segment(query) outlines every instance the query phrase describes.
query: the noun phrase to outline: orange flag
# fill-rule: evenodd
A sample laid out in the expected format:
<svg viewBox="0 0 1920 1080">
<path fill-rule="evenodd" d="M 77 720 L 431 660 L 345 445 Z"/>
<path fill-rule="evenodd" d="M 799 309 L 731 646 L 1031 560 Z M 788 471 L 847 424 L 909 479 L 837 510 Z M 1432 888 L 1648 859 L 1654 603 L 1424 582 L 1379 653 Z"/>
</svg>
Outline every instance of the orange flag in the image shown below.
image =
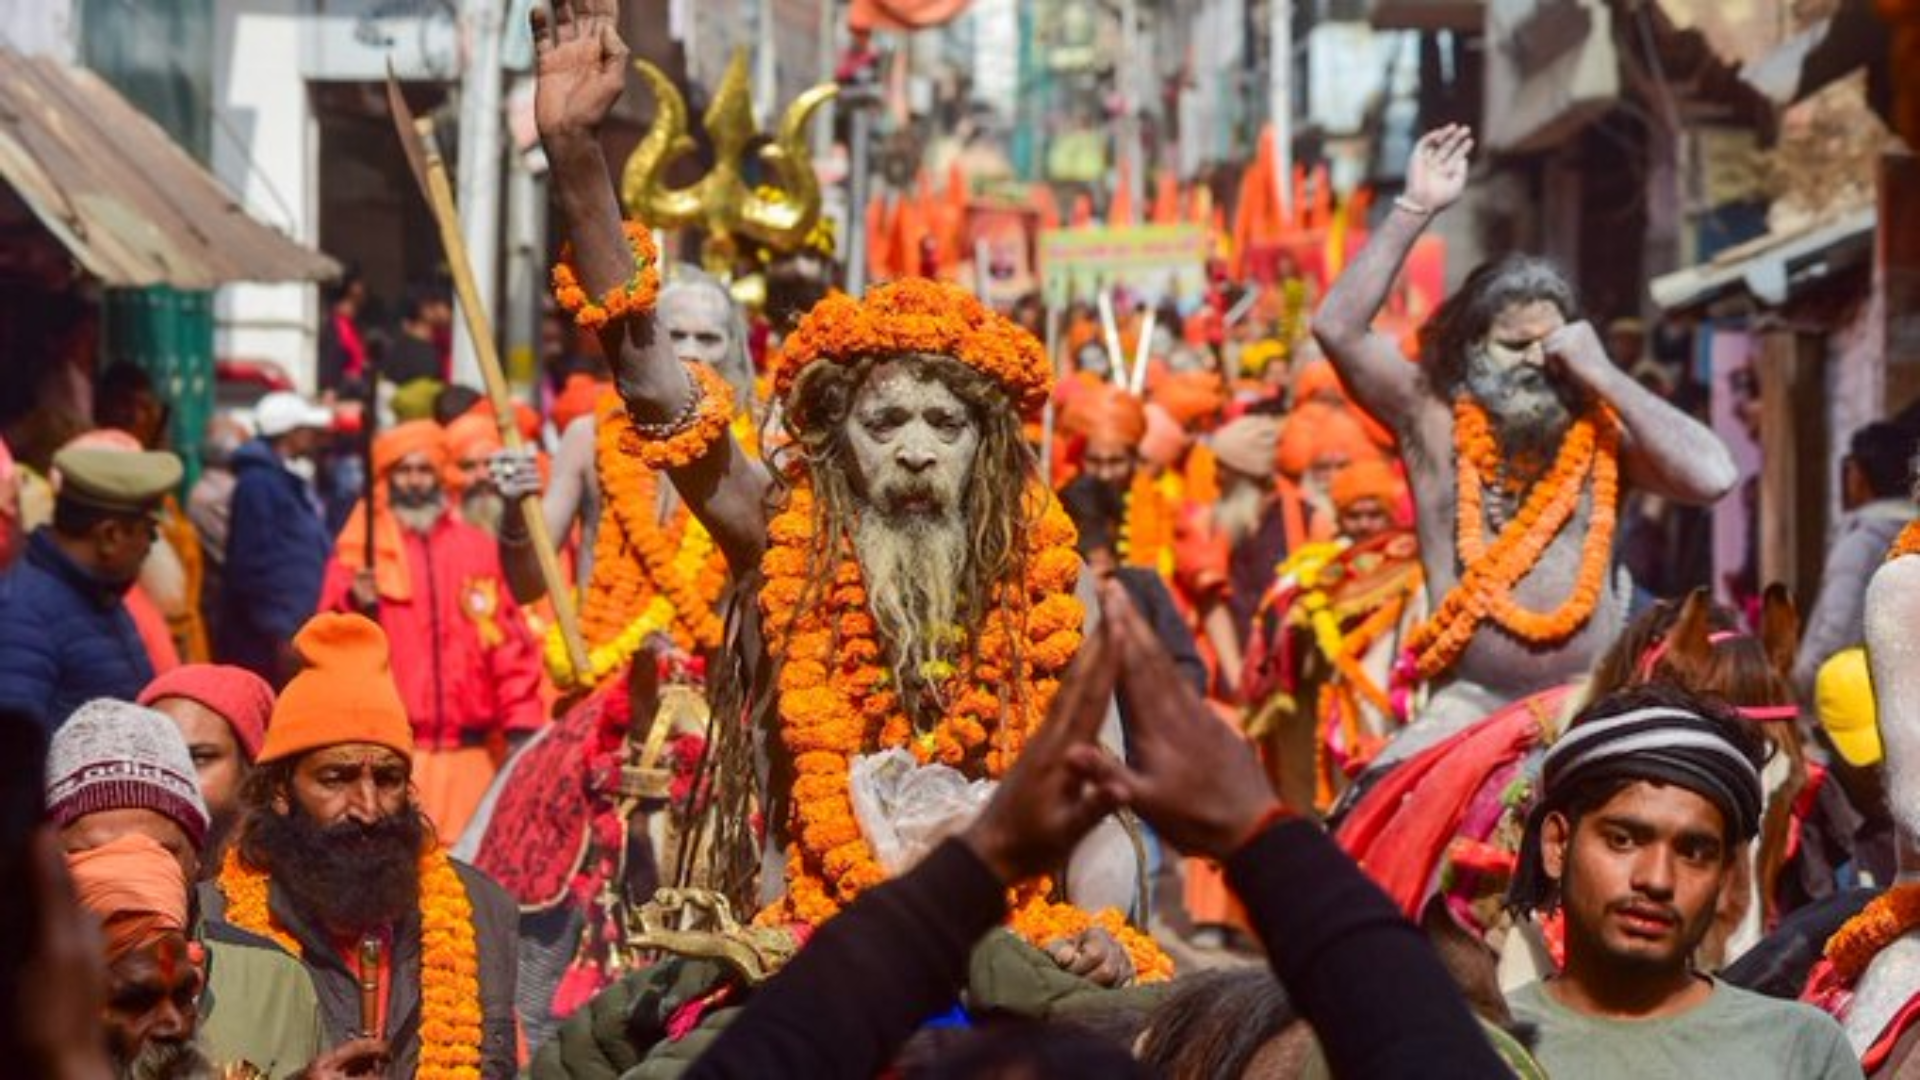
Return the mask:
<svg viewBox="0 0 1920 1080">
<path fill-rule="evenodd" d="M 1163 170 L 1156 177 L 1156 190 L 1150 218 L 1151 223 L 1157 225 L 1168 225 L 1177 224 L 1180 219 L 1180 194 L 1178 180 L 1171 171 Z"/>
<path fill-rule="evenodd" d="M 1132 194 L 1132 168 L 1128 158 L 1122 154 L 1117 171 L 1115 189 L 1109 208 L 1108 223 L 1114 227 L 1126 227 L 1134 224 L 1136 217 Z"/>
</svg>

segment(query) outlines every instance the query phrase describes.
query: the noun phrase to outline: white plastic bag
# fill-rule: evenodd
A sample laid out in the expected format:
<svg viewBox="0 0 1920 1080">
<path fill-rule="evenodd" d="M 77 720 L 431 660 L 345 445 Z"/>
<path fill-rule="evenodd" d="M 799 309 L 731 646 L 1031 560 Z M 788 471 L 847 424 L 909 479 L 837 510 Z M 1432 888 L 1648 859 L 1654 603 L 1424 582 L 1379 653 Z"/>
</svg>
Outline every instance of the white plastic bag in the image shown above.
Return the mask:
<svg viewBox="0 0 1920 1080">
<path fill-rule="evenodd" d="M 965 829 L 988 801 L 996 786 L 989 780 L 967 780 L 961 773 L 945 765 L 919 765 L 911 753 L 898 748 L 855 758 L 851 768 L 850 792 L 857 822 L 877 860 L 889 876 L 897 876 L 911 868 L 943 840 Z"/>
</svg>

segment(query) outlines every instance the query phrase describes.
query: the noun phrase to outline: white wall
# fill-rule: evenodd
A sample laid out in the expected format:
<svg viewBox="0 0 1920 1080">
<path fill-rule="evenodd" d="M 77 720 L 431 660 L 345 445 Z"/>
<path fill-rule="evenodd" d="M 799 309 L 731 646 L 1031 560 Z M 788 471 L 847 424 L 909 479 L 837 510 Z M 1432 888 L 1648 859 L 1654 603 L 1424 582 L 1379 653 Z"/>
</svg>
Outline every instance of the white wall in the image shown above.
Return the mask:
<svg viewBox="0 0 1920 1080">
<path fill-rule="evenodd" d="M 317 133 L 302 72 L 302 34 L 308 0 L 215 0 L 213 169 L 220 180 L 235 192 L 253 215 L 307 245 L 318 246 Z M 269 360 L 280 365 L 305 392 L 313 390 L 319 307 L 316 287 L 307 284 L 269 285 L 241 284 L 218 290 L 215 306 L 215 353 L 220 358 Z"/>
<path fill-rule="evenodd" d="M 74 17 L 72 0 L 0 0 L 0 44 L 28 56 L 47 55 L 69 64 L 75 62 Z"/>
</svg>

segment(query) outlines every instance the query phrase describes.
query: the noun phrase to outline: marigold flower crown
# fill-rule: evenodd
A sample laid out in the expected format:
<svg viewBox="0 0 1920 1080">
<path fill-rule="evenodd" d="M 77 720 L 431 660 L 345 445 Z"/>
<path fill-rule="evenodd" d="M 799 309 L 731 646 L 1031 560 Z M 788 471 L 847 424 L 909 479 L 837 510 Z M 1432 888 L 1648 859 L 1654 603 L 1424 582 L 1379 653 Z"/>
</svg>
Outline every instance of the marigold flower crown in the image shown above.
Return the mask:
<svg viewBox="0 0 1920 1080">
<path fill-rule="evenodd" d="M 1052 390 L 1052 373 L 1043 346 L 1032 334 L 990 308 L 961 287 L 923 278 L 906 278 L 869 289 L 860 301 L 837 291 L 817 304 L 787 339 L 773 362 L 774 393 L 786 404 L 801 373 L 819 361 L 850 364 L 873 358 L 918 354 L 948 356 L 997 381 L 1024 418 L 1037 417 Z"/>
</svg>

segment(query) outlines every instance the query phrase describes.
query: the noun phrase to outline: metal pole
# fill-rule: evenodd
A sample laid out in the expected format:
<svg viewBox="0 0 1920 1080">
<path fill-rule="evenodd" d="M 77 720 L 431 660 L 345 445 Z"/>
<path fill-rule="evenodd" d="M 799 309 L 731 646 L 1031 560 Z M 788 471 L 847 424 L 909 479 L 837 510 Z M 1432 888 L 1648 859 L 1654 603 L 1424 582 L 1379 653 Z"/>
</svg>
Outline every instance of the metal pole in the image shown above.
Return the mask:
<svg viewBox="0 0 1920 1080">
<path fill-rule="evenodd" d="M 484 312 L 495 311 L 501 210 L 500 179 L 502 112 L 502 0 L 464 0 L 464 17 L 472 47 L 462 80 L 459 147 L 458 201 L 463 235 L 471 262 L 479 304 Z M 466 318 L 455 318 L 452 382 L 479 387 L 483 379 Z"/>
<path fill-rule="evenodd" d="M 867 207 L 870 189 L 869 160 L 873 111 L 880 102 L 878 87 L 869 79 L 863 78 L 842 90 L 841 99 L 850 111 L 851 139 L 848 191 L 849 205 L 847 209 L 848 237 L 845 277 L 848 294 L 858 297 L 866 288 L 868 238 L 865 233 Z"/>
</svg>

